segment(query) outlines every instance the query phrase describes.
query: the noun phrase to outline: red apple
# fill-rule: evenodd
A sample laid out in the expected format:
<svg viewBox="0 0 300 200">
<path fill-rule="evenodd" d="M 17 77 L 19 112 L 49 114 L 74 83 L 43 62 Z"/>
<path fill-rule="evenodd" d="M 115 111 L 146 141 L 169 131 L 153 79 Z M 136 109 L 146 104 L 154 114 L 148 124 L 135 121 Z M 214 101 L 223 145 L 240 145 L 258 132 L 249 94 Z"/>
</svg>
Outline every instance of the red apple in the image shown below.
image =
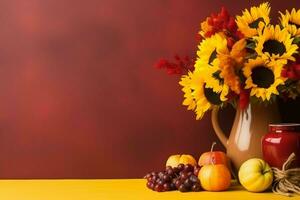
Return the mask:
<svg viewBox="0 0 300 200">
<path fill-rule="evenodd" d="M 216 144 L 215 141 L 212 145 L 211 150 L 210 152 L 206 152 L 201 155 L 198 162 L 198 165 L 201 166 L 215 164 L 222 164 L 227 166 L 228 168 L 229 166 L 229 160 L 225 153 L 221 151 L 213 151 L 214 145 Z"/>
</svg>

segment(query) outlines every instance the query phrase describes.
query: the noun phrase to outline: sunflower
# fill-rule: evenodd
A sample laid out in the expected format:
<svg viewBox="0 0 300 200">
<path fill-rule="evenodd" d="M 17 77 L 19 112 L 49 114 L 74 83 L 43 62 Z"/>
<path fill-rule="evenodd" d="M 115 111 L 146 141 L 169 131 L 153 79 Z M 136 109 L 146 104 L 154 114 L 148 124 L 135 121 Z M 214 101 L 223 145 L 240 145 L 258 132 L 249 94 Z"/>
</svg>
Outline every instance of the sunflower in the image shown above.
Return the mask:
<svg viewBox="0 0 300 200">
<path fill-rule="evenodd" d="M 263 31 L 258 35 L 255 39 L 257 43 L 255 50 L 259 56 L 260 56 L 265 59 L 275 60 L 279 59 L 286 63 L 288 59 L 294 61 L 295 59 L 293 56 L 293 54 L 297 53 L 298 46 L 296 44 L 292 44 L 293 40 L 293 39 L 287 30 L 288 29 L 281 29 L 277 24 L 274 28 L 274 26 L 265 27 Z"/>
<path fill-rule="evenodd" d="M 185 98 L 182 104 L 186 106 L 188 106 L 187 110 L 194 110 L 196 107 L 196 101 L 194 97 L 193 96 L 194 89 L 192 89 L 192 81 L 193 73 L 189 71 L 188 74 L 189 75 L 183 75 L 180 82 L 178 83 L 182 86 L 183 86 L 182 90 L 184 93 L 184 98 Z"/>
<path fill-rule="evenodd" d="M 194 90 L 194 94 L 196 101 L 196 110 L 195 108 L 196 118 L 197 120 L 201 119 L 207 111 L 211 109 L 213 105 L 208 99 L 206 96 L 206 91 L 205 86 L 206 84 L 204 79 L 200 72 L 195 71 L 194 74 L 194 76 L 192 82 L 192 87 Z M 216 103 L 220 103 L 218 102 L 213 102 Z"/>
<path fill-rule="evenodd" d="M 206 111 L 208 111 L 212 106 L 205 96 L 204 91 L 205 82 L 203 77 L 199 71 L 195 71 L 193 72 L 189 72 L 188 75 L 184 75 L 179 83 L 183 87 L 182 91 L 184 92 L 184 98 L 185 98 L 182 104 L 186 106 L 188 106 L 188 110 L 194 110 L 196 113 L 196 119 L 201 119 Z"/>
<path fill-rule="evenodd" d="M 196 113 L 196 118 L 197 120 L 202 118 L 206 111 L 210 110 L 214 105 L 218 105 L 222 104 L 222 102 L 227 100 L 226 95 L 227 97 L 228 91 L 228 87 L 224 86 L 222 91 L 218 92 L 220 93 L 215 92 L 212 88 L 208 87 L 208 79 L 207 81 L 205 74 L 204 76 L 206 70 L 202 69 L 197 71 L 191 72 L 189 72 L 188 75 L 183 76 L 179 84 L 183 86 L 184 98 L 183 105 L 188 106 L 188 110 L 194 110 Z"/>
<path fill-rule="evenodd" d="M 300 9 L 296 11 L 297 10 L 293 8 L 291 12 L 287 11 L 287 9 L 285 14 L 281 13 L 280 12 L 281 16 L 280 21 L 282 26 L 288 30 L 291 35 L 296 36 L 300 36 Z"/>
<path fill-rule="evenodd" d="M 204 66 L 213 67 L 219 66 L 219 61 L 217 58 L 217 54 L 221 52 L 228 52 L 227 45 L 227 41 L 225 37 L 224 37 L 220 34 L 215 34 L 215 35 L 202 41 L 198 47 L 197 55 L 198 57 L 195 64 L 195 69 L 197 70 L 203 68 Z"/>
<path fill-rule="evenodd" d="M 205 77 L 205 86 L 206 88 L 210 88 L 214 93 L 220 94 L 220 100 L 222 101 L 226 101 L 227 99 L 226 97 L 228 93 L 229 89 L 228 85 L 224 84 L 224 79 L 222 75 L 221 77 L 221 70 L 217 68 L 206 68 L 206 69 L 201 71 L 200 73 Z"/>
<path fill-rule="evenodd" d="M 258 34 L 259 30 L 261 30 L 267 25 L 270 23 L 269 12 L 270 14 L 270 8 L 269 3 L 263 3 L 256 7 L 251 7 L 250 11 L 246 9 L 245 10 L 242 16 L 238 16 L 236 17 L 236 21 L 238 28 L 245 36 L 246 37 L 252 37 Z"/>
<path fill-rule="evenodd" d="M 266 60 L 262 58 L 258 57 L 255 59 L 250 59 L 243 69 L 243 73 L 246 79 L 245 84 L 245 89 L 251 89 L 250 96 L 257 96 L 255 97 L 260 98 L 264 101 L 269 99 L 270 101 L 271 95 L 278 95 L 279 93 L 277 89 L 277 86 L 284 84 L 285 79 L 281 76 L 281 72 L 284 65 L 282 62 L 278 61 L 270 62 L 266 62 Z"/>
</svg>

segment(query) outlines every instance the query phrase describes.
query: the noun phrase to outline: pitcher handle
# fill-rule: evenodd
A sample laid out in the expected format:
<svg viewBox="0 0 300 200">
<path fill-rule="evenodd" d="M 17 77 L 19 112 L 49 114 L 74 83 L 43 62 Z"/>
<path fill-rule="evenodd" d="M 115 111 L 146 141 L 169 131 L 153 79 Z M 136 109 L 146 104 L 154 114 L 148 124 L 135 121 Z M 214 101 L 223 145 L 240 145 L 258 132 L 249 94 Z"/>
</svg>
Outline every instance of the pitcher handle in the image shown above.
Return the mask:
<svg viewBox="0 0 300 200">
<path fill-rule="evenodd" d="M 220 127 L 219 123 L 218 118 L 219 107 L 215 106 L 212 110 L 211 119 L 212 125 L 215 132 L 221 142 L 224 146 L 226 149 L 228 145 L 228 139 L 221 128 Z"/>
</svg>

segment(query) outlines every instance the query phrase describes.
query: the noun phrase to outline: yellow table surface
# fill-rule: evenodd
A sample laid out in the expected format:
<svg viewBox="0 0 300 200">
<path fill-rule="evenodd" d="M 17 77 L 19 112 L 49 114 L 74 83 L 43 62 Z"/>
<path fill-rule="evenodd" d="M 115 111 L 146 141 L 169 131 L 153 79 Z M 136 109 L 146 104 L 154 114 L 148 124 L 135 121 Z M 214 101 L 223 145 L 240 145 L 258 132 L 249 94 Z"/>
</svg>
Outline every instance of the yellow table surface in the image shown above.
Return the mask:
<svg viewBox="0 0 300 200">
<path fill-rule="evenodd" d="M 290 197 L 286 197 L 273 194 L 271 192 L 267 193 L 251 193 L 244 190 L 239 186 L 232 186 L 229 191 L 221 192 L 197 192 L 181 193 L 177 191 L 158 193 L 159 192 L 154 192 L 146 188 L 146 181 L 142 179 L 125 179 L 121 180 L 115 179 L 109 179 L 105 180 L 0 180 L 0 200 L 81 200 L 251 200 L 279 200 L 283 199 L 300 200 L 300 196 Z"/>
</svg>

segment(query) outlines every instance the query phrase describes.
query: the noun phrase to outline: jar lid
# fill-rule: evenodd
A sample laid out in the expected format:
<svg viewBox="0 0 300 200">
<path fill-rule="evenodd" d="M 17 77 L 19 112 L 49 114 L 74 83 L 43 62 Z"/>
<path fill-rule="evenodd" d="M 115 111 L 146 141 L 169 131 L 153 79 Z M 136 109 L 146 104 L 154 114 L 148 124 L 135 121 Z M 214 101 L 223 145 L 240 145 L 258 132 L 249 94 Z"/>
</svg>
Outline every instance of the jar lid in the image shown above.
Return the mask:
<svg viewBox="0 0 300 200">
<path fill-rule="evenodd" d="M 269 124 L 269 131 L 271 132 L 280 133 L 284 131 L 296 131 L 296 132 L 300 131 L 300 124 L 296 123 L 280 123 L 278 124 Z"/>
</svg>

